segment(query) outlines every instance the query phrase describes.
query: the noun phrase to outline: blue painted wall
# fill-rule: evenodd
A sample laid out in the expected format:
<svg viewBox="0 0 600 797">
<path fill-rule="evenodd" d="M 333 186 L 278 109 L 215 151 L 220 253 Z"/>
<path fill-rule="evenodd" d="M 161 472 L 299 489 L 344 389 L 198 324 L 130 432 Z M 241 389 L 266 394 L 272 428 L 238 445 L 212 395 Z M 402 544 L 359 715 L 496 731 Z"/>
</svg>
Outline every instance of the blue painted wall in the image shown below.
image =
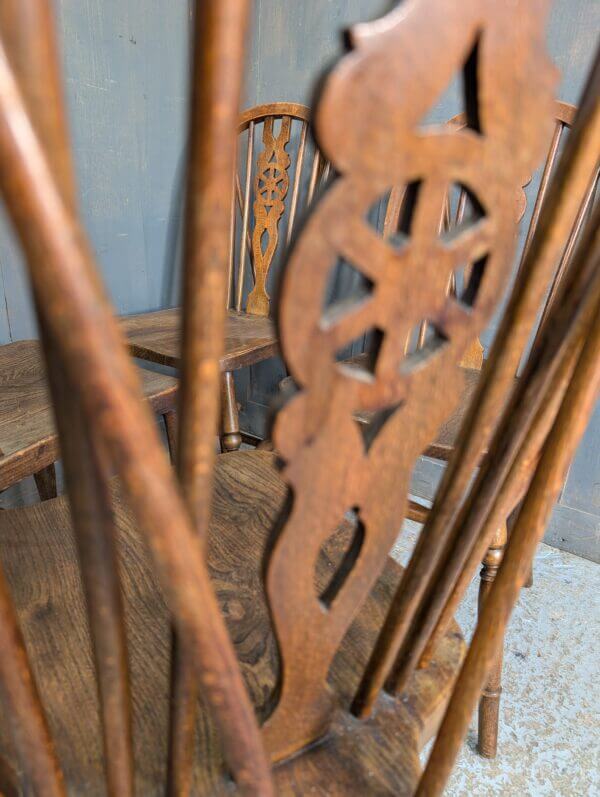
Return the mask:
<svg viewBox="0 0 600 797">
<path fill-rule="evenodd" d="M 68 105 L 79 180 L 81 207 L 107 286 L 119 313 L 130 313 L 174 304 L 177 296 L 175 273 L 180 227 L 180 195 L 187 87 L 191 0 L 54 0 L 62 39 Z M 314 79 L 344 51 L 340 31 L 354 22 L 377 17 L 393 4 L 388 0 L 255 0 L 244 104 L 288 99 L 310 104 Z M 549 537 L 560 546 L 599 559 L 600 519 L 600 409 L 593 420 L 568 477 Z M 554 0 L 548 33 L 549 50 L 562 73 L 559 97 L 576 103 L 600 30 L 600 3 L 596 0 Z M 0 215 L 0 343 L 37 335 L 20 258 L 8 226 Z M 459 110 L 458 94 L 452 86 L 432 113 L 432 118 L 445 119 Z M 420 491 L 428 495 L 440 466 L 425 462 L 417 480 Z M 270 385 L 278 368 L 266 365 L 258 379 Z M 253 415 L 247 423 L 258 423 Z"/>
</svg>

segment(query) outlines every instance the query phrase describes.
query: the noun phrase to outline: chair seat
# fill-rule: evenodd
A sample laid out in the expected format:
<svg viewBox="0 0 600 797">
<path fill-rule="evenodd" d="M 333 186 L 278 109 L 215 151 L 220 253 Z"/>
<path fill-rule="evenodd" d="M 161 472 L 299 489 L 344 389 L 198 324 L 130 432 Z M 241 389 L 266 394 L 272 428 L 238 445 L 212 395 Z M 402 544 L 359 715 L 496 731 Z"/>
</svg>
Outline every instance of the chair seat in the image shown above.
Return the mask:
<svg viewBox="0 0 600 797">
<path fill-rule="evenodd" d="M 45 370 L 39 344 L 36 340 L 24 340 L 0 346 L 0 491 L 49 465 L 59 458 L 58 442 L 55 430 L 52 407 L 46 380 Z M 139 369 L 144 393 L 157 413 L 173 408 L 178 382 L 172 377 L 152 372 L 146 369 Z"/>
<path fill-rule="evenodd" d="M 70 794 L 104 794 L 101 739 L 91 652 L 76 554 L 66 500 L 61 497 L 34 506 L 0 513 L 0 556 L 13 598 Z M 264 719 L 277 678 L 278 655 L 261 586 L 261 570 L 269 533 L 286 502 L 287 488 L 278 475 L 273 454 L 251 451 L 219 456 L 215 474 L 215 494 L 208 552 L 210 570 L 258 715 Z M 327 794 L 411 794 L 419 772 L 418 750 L 435 729 L 463 654 L 463 640 L 455 626 L 445 639 L 434 662 L 416 675 L 402 701 L 383 696 L 372 719 L 361 723 L 340 710 L 328 739 L 275 769 L 278 795 L 322 793 L 324 783 L 331 784 Z M 168 614 L 145 550 L 127 508 L 119 501 L 115 485 L 115 504 L 127 622 L 132 689 L 137 794 L 163 795 L 167 744 L 168 667 L 170 647 Z M 346 704 L 355 688 L 402 570 L 391 560 L 349 631 L 334 662 L 330 678 Z M 194 794 L 232 793 L 223 775 L 218 738 L 208 717 L 201 713 L 198 720 Z M 342 528 L 319 558 L 316 574 L 317 588 L 327 583 L 348 529 Z M 5 723 L 0 724 L 1 755 L 14 762 Z"/>
<path fill-rule="evenodd" d="M 180 332 L 181 314 L 180 308 L 175 308 L 125 317 L 121 321 L 122 328 L 129 341 L 131 352 L 135 357 L 176 368 L 180 365 L 181 338 Z M 230 371 L 259 362 L 276 354 L 278 350 L 278 341 L 273 321 L 267 317 L 248 314 L 229 310 L 227 314 L 224 351 L 221 361 L 221 371 Z"/>
</svg>

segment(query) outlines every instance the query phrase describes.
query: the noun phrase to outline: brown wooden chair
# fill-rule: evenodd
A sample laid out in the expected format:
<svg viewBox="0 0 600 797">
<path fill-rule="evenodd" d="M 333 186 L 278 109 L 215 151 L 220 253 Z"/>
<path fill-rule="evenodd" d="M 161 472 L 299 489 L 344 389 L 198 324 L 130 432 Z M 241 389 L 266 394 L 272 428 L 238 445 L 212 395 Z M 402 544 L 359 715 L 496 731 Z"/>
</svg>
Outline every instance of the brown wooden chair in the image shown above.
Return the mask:
<svg viewBox="0 0 600 797">
<path fill-rule="evenodd" d="M 24 340 L 0 346 L 0 491 L 33 474 L 41 500 L 56 496 L 56 475 L 54 465 L 60 454 L 51 397 L 48 390 L 44 357 L 38 341 Z M 16 48 L 11 54 L 29 94 L 37 123 L 46 132 L 62 128 L 63 122 L 56 117 L 61 104 L 51 89 L 42 88 L 49 53 L 38 43 L 33 56 L 30 48 Z M 163 415 L 170 443 L 173 443 L 177 381 L 171 377 L 140 369 L 140 377 L 144 396 L 157 414 Z M 10 2 L 0 6 L 0 29 L 18 34 L 19 26 L 28 27 L 31 3 L 22 4 L 17 11 L 14 3 Z M 58 161 L 65 165 L 69 154 L 61 132 L 61 143 L 54 141 Z M 70 179 L 69 198 L 74 205 L 74 185 Z M 41 10 L 45 3 L 40 3 L 36 14 L 48 16 L 48 9 Z"/>
<path fill-rule="evenodd" d="M 476 338 L 461 362 L 463 370 L 463 387 L 459 404 L 454 412 L 441 427 L 435 440 L 425 448 L 422 455 L 448 463 L 454 452 L 457 439 L 476 391 L 484 361 L 484 351 L 480 341 Z M 555 104 L 555 129 L 541 174 L 524 242 L 519 270 L 535 232 L 546 197 L 549 183 L 556 167 L 557 157 L 575 118 L 577 107 L 558 101 Z M 563 249 L 540 312 L 537 327 L 542 325 L 559 292 L 562 279 L 567 271 L 585 219 L 589 218 L 596 193 L 598 181 L 598 169 L 593 175 L 572 226 L 562 243 Z M 485 757 L 495 757 L 497 750 L 502 661 L 501 656 L 483 693 L 479 713 L 479 730 L 478 749 Z M 449 193 L 447 202 L 440 213 L 440 227 L 446 237 L 456 235 L 461 226 L 477 223 L 480 211 L 464 187 L 457 187 Z M 417 198 L 402 188 L 394 188 L 388 201 L 383 228 L 383 236 L 387 239 L 404 234 Z M 507 541 L 507 524 L 502 523 L 484 559 L 480 577 L 480 606 L 498 571 Z M 474 264 L 468 263 L 461 273 L 454 274 L 447 289 L 456 295 L 468 290 Z M 426 321 L 412 332 L 407 341 L 407 351 L 415 353 L 426 346 L 430 331 Z M 517 221 L 524 217 L 526 209 L 525 191 L 517 188 L 515 208 Z M 426 522 L 427 511 L 414 501 L 409 508 L 409 517 L 420 523 Z M 450 120 L 448 124 L 459 129 L 465 129 L 466 117 L 462 114 Z M 355 418 L 367 428 L 372 421 L 372 413 L 358 413 Z M 371 351 L 350 359 L 349 364 L 359 365 L 373 356 Z"/>
<path fill-rule="evenodd" d="M 292 238 L 299 218 L 330 176 L 330 165 L 315 148 L 309 134 L 309 107 L 295 103 L 277 102 L 253 107 L 242 113 L 238 123 L 239 149 L 244 153 L 242 177 L 236 172 L 234 205 L 232 209 L 231 236 L 228 264 L 227 315 L 224 352 L 220 363 L 223 372 L 221 438 L 223 451 L 237 450 L 242 442 L 233 374 L 236 370 L 258 364 L 278 352 L 278 341 L 272 317 L 270 278 L 272 266 L 281 260 Z M 181 365 L 181 308 L 175 308 L 125 317 L 121 323 L 134 355 L 148 361 L 177 368 Z"/>
<path fill-rule="evenodd" d="M 480 341 L 475 339 L 460 363 L 463 370 L 463 387 L 457 408 L 441 427 L 435 440 L 425 448 L 422 455 L 446 462 L 453 456 L 457 439 L 476 391 L 484 361 L 484 351 Z M 555 129 L 543 167 L 524 242 L 521 263 L 534 235 L 560 149 L 564 144 L 565 132 L 571 129 L 576 113 L 575 106 L 557 101 L 555 105 Z M 585 219 L 590 214 L 598 183 L 598 170 L 591 180 L 571 229 L 563 242 L 563 250 L 547 292 L 539 317 L 538 326 L 542 324 L 556 298 L 563 277 L 567 270 Z M 502 661 L 501 655 L 482 696 L 479 713 L 479 730 L 478 749 L 485 757 L 495 757 L 497 750 Z M 382 229 L 383 238 L 400 245 L 406 238 L 418 197 L 417 185 L 413 184 L 407 189 L 403 187 L 393 189 L 387 202 Z M 463 226 L 477 223 L 481 217 L 479 209 L 464 187 L 454 186 L 440 210 L 439 224 L 442 234 L 451 237 Z M 507 541 L 507 524 L 502 523 L 484 559 L 480 577 L 480 605 L 497 573 Z M 425 320 L 411 331 L 406 343 L 406 352 L 414 354 L 426 346 L 431 332 Z M 474 265 L 467 263 L 460 273 L 453 274 L 447 290 L 455 295 L 467 290 Z M 427 509 L 415 501 L 409 501 L 408 519 L 425 524 L 428 514 Z M 526 184 L 516 191 L 515 220 L 522 220 L 526 210 L 525 186 L 532 178 L 528 177 Z M 347 366 L 361 368 L 374 357 L 372 349 L 344 361 Z M 355 419 L 366 429 L 373 423 L 373 412 L 356 413 Z M 447 123 L 455 129 L 465 129 L 467 122 L 462 113 Z M 284 394 L 293 392 L 293 380 L 289 376 L 279 384 Z M 378 342 L 376 338 L 369 342 L 376 346 Z M 339 300 L 349 299 L 342 295 Z"/>
<path fill-rule="evenodd" d="M 0 491 L 5 490 L 28 476 L 34 475 L 40 500 L 57 497 L 55 463 L 60 457 L 59 443 L 53 415 L 52 402 L 47 383 L 43 356 L 38 340 L 23 340 L 0 346 Z M 143 393 L 155 413 L 164 417 L 168 438 L 171 444 L 173 440 L 177 394 L 177 379 L 145 369 L 140 369 Z"/>
<path fill-rule="evenodd" d="M 336 151 L 341 177 L 315 207 L 288 261 L 279 314 L 283 355 L 302 389 L 277 415 L 274 439 L 286 469 L 278 470 L 274 454 L 253 451 L 215 458 L 213 435 L 218 416 L 227 278 L 222 256 L 228 251 L 235 136 L 248 5 L 237 0 L 208 0 L 197 7 L 188 191 L 181 392 L 176 474 L 163 448 L 120 329 L 101 287 L 73 201 L 49 5 L 39 0 L 5 0 L 0 30 L 0 187 L 22 243 L 36 303 L 67 479 L 71 522 L 64 497 L 0 515 L 0 693 L 6 707 L 0 727 L 0 786 L 6 794 L 159 794 L 167 778 L 170 794 L 332 794 L 440 795 L 555 500 L 600 388 L 600 224 L 595 210 L 522 377 L 513 391 L 513 375 L 553 266 L 596 164 L 600 131 L 599 57 L 573 131 L 426 528 L 404 573 L 388 558 L 405 508 L 412 465 L 460 396 L 460 357 L 488 322 L 510 274 L 513 220 L 512 193 L 524 166 L 532 168 L 542 152 L 553 83 L 544 52 L 544 14 L 526 5 L 522 29 L 499 4 L 416 4 L 354 31 L 355 50 L 331 73 L 323 89 L 316 123 L 325 150 Z M 476 186 L 488 211 L 485 225 L 450 245 L 445 269 L 419 249 L 438 234 L 422 215 L 411 232 L 413 251 L 391 252 L 365 225 L 364 212 L 388 184 L 406 181 L 426 162 L 432 187 L 451 173 Z M 453 130 L 442 145 L 436 132 L 416 130 L 424 103 L 480 37 L 494 47 L 482 46 L 478 71 L 486 82 L 500 76 L 505 90 L 481 95 L 482 118 L 491 124 L 479 138 Z M 467 651 L 451 614 L 514 496 L 523 500 L 502 565 Z M 350 255 L 372 281 L 375 299 L 323 315 L 322 297 L 337 255 Z M 387 335 L 371 377 L 336 362 L 337 349 L 375 319 Z M 444 289 L 453 265 L 484 242 L 490 259 L 467 312 Z M 403 355 L 404 334 L 425 316 L 442 338 L 412 356 Z M 515 148 L 507 111 L 528 100 L 527 124 Z M 418 752 L 444 713 L 425 772 L 421 771 Z M 353 419 L 357 409 L 380 412 L 366 437 Z M 375 141 L 352 135 L 358 111 L 378 133 Z M 427 86 L 406 118 L 407 91 L 420 77 Z M 401 138 L 400 159 L 374 172 L 373 157 L 395 151 Z M 437 66 L 428 52 L 440 33 L 445 44 Z M 427 271 L 417 294 L 411 290 L 415 268 Z M 473 483 L 472 474 L 484 448 L 489 452 Z M 429 221 L 437 207 L 438 191 L 427 202 Z M 424 411 L 424 394 L 438 397 Z"/>
</svg>

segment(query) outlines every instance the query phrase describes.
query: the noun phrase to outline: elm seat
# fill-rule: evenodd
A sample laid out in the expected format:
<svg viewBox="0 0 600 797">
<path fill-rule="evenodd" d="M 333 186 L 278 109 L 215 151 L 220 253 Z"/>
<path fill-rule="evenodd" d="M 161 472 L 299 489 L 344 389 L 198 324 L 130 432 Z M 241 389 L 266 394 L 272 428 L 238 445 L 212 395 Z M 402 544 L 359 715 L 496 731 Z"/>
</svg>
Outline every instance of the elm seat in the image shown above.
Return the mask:
<svg viewBox="0 0 600 797">
<path fill-rule="evenodd" d="M 47 387 L 44 363 L 38 340 L 24 340 L 0 346 L 0 490 L 8 487 L 29 475 L 36 473 L 56 461 L 60 457 L 51 401 Z M 139 368 L 144 394 L 156 412 L 161 413 L 173 409 L 178 383 L 174 378 Z"/>
<path fill-rule="evenodd" d="M 181 308 L 173 308 L 126 317 L 121 320 L 121 326 L 128 340 L 133 356 L 167 366 L 178 368 L 180 364 L 181 344 L 180 326 L 181 318 Z M 228 309 L 224 345 L 224 353 L 221 359 L 221 371 L 230 371 L 267 359 L 277 353 L 278 345 L 274 322 L 269 318 Z"/>
<path fill-rule="evenodd" d="M 61 497 L 27 508 L 0 512 L 0 556 L 70 794 L 103 795 L 102 748 L 93 665 L 78 563 L 66 499 Z M 286 487 L 277 473 L 274 454 L 246 450 L 217 458 L 212 524 L 208 547 L 208 559 L 215 587 L 258 713 L 264 719 L 276 679 L 278 656 L 262 590 L 261 569 L 269 533 L 286 502 Z M 436 661 L 416 675 L 400 702 L 384 695 L 371 720 L 361 723 L 341 711 L 326 740 L 275 769 L 277 794 L 310 794 L 335 774 L 337 784 L 331 794 L 388 794 L 411 793 L 420 771 L 418 751 L 435 730 L 463 655 L 463 639 L 455 625 L 440 646 Z M 119 535 L 132 691 L 137 794 L 163 794 L 166 764 L 170 634 L 167 612 L 147 552 L 127 508 L 119 500 L 115 484 L 114 503 Z M 390 559 L 381 578 L 351 627 L 331 668 L 331 682 L 344 702 L 349 703 L 402 570 Z M 219 740 L 205 711 L 201 713 L 197 727 L 194 794 L 230 794 L 231 784 L 223 778 Z M 347 530 L 342 528 L 319 558 L 316 571 L 316 589 L 325 584 Z M 14 761 L 5 727 L 0 729 L 0 750 L 5 761 Z M 5 764 L 0 770 L 11 780 L 10 767 Z"/>
</svg>

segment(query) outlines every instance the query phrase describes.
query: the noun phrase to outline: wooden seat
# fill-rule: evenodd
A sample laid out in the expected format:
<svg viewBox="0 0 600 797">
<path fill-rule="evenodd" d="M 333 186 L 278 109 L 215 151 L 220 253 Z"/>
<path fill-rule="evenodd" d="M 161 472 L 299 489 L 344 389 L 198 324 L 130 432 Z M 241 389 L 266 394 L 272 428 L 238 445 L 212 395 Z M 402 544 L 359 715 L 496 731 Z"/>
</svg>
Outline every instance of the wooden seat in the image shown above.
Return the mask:
<svg viewBox="0 0 600 797">
<path fill-rule="evenodd" d="M 30 475 L 37 475 L 60 458 L 58 439 L 55 427 L 51 398 L 47 386 L 44 363 L 38 340 L 24 340 L 0 346 L 0 490 L 5 489 Z M 144 369 L 138 369 L 144 395 L 157 414 L 165 414 L 174 411 L 178 384 L 174 378 Z M 45 493 L 42 481 L 37 479 L 42 498 L 53 497 L 51 488 Z"/>
<path fill-rule="evenodd" d="M 39 505 L 0 513 L 0 558 L 13 599 L 70 794 L 100 795 L 105 793 L 102 746 L 91 646 L 77 554 L 66 496 Z M 270 534 L 285 503 L 287 487 L 278 474 L 274 455 L 260 452 L 240 452 L 218 459 L 215 473 L 214 510 L 206 556 L 222 610 L 237 651 L 245 679 L 260 717 L 267 713 L 275 687 L 279 662 L 262 583 L 262 563 Z M 456 626 L 449 632 L 434 664 L 417 674 L 402 701 L 383 698 L 378 713 L 355 734 L 354 721 L 340 714 L 326 745 L 275 770 L 278 794 L 309 794 L 334 770 L 338 779 L 336 794 L 398 794 L 411 792 L 419 776 L 418 751 L 435 731 L 465 649 Z M 128 631 L 137 778 L 136 793 L 151 796 L 165 793 L 170 643 L 169 616 L 145 546 L 132 515 L 119 499 L 116 484 L 113 491 Z M 343 707 L 350 703 L 401 574 L 401 568 L 390 559 L 377 585 L 351 627 L 336 658 L 329 677 Z M 213 794 L 228 790 L 221 780 L 221 751 L 208 716 L 204 712 L 198 717 L 193 794 Z M 317 560 L 316 588 L 326 583 L 350 532 L 342 527 Z M 5 762 L 14 760 L 6 734 L 0 749 Z M 9 784 L 0 782 L 0 791 L 10 794 Z"/>
<path fill-rule="evenodd" d="M 128 340 L 133 356 L 163 365 L 178 368 L 181 363 L 181 308 L 174 308 L 122 318 L 121 326 Z M 273 321 L 265 316 L 251 315 L 233 310 L 228 310 L 226 324 L 223 355 L 221 359 L 221 371 L 230 371 L 259 362 L 276 354 L 278 350 L 277 338 Z"/>
</svg>

